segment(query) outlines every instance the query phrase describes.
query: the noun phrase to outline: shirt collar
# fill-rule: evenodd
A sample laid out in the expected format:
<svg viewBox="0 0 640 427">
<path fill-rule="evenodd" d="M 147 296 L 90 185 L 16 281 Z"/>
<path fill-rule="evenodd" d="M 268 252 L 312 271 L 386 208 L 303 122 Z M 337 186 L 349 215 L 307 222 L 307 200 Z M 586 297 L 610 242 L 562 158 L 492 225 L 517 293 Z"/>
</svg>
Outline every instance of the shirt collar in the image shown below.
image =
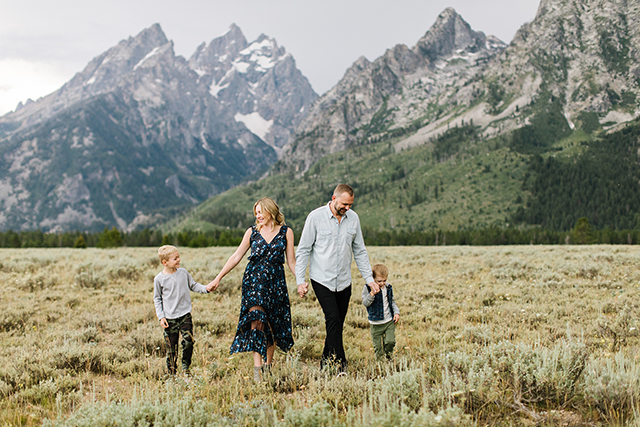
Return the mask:
<svg viewBox="0 0 640 427">
<path fill-rule="evenodd" d="M 332 202 L 328 202 L 326 206 L 328 211 L 328 214 L 329 218 L 333 218 L 332 217 L 337 219 L 333 213 L 331 209 L 330 204 Z M 348 211 L 341 217 L 344 219 L 348 218 L 348 212 L 350 211 Z"/>
</svg>

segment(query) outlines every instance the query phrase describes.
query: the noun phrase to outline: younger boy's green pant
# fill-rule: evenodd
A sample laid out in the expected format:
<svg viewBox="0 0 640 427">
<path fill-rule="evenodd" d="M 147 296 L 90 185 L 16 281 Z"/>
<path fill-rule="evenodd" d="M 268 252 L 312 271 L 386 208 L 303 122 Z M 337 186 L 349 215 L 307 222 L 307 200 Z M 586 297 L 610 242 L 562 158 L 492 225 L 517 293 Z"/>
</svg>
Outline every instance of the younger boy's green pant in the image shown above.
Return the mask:
<svg viewBox="0 0 640 427">
<path fill-rule="evenodd" d="M 395 344 L 395 322 L 392 320 L 384 324 L 376 325 L 371 324 L 370 329 L 375 353 L 378 358 L 383 358 L 385 355 L 388 359 L 392 357 Z"/>
</svg>

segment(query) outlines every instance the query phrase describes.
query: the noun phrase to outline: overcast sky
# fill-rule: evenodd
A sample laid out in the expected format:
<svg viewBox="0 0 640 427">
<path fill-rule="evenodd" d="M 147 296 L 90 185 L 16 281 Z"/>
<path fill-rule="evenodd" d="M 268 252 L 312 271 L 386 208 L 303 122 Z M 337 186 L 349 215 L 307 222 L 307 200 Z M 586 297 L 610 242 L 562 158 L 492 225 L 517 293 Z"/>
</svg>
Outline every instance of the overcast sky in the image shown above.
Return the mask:
<svg viewBox="0 0 640 427">
<path fill-rule="evenodd" d="M 0 116 L 13 110 L 18 102 L 41 97 L 53 92 L 85 67 L 90 60 L 123 39 L 136 34 L 155 23 L 159 23 L 168 38 L 174 41 L 176 54 L 188 58 L 200 43 L 207 42 L 224 33 L 231 23 L 237 23 L 250 43 L 262 33 L 273 38 L 293 55 L 299 69 L 307 77 L 318 94 L 324 93 L 337 83 L 349 66 L 362 54 L 372 61 L 397 44 L 414 45 L 434 23 L 438 15 L 447 7 L 453 7 L 475 30 L 494 35 L 508 43 L 521 25 L 534 19 L 540 0 L 449 0 L 445 1 L 413 0 L 184 0 L 180 1 L 158 0 L 57 0 L 0 0 Z"/>
</svg>

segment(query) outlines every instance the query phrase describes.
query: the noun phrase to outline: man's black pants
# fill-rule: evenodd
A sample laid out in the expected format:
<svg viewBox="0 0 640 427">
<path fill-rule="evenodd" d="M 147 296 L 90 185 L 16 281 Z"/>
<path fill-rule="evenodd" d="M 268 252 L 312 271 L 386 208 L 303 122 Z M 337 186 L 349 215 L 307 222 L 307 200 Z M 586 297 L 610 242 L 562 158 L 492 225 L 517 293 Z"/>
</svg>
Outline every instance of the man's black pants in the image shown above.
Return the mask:
<svg viewBox="0 0 640 427">
<path fill-rule="evenodd" d="M 321 361 L 321 367 L 335 359 L 341 368 L 345 370 L 347 362 L 343 342 L 343 328 L 348 309 L 351 293 L 351 286 L 340 292 L 333 292 L 318 282 L 311 280 L 314 291 L 324 313 L 326 330 L 326 336 L 324 348 Z"/>
</svg>

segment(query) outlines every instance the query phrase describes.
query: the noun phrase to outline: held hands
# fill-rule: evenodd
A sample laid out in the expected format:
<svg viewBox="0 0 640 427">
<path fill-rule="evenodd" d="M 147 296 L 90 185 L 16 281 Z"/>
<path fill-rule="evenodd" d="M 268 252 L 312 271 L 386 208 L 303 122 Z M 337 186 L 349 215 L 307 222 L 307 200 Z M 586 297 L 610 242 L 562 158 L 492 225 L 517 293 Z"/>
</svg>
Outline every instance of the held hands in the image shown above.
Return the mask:
<svg viewBox="0 0 640 427">
<path fill-rule="evenodd" d="M 301 298 L 304 298 L 306 295 L 308 291 L 308 284 L 306 283 L 302 283 L 297 286 L 297 290 L 298 294 Z"/>
<path fill-rule="evenodd" d="M 215 291 L 219 287 L 219 283 L 220 281 L 216 278 L 207 285 L 206 288 L 208 292 Z"/>
<path fill-rule="evenodd" d="M 378 284 L 375 281 L 373 282 L 368 283 L 368 285 L 371 290 L 370 295 L 373 296 L 380 292 L 380 288 Z"/>
<path fill-rule="evenodd" d="M 164 318 L 160 319 L 160 323 L 162 327 L 163 328 L 165 329 L 169 327 L 169 325 L 166 318 L 162 317 Z"/>
</svg>

